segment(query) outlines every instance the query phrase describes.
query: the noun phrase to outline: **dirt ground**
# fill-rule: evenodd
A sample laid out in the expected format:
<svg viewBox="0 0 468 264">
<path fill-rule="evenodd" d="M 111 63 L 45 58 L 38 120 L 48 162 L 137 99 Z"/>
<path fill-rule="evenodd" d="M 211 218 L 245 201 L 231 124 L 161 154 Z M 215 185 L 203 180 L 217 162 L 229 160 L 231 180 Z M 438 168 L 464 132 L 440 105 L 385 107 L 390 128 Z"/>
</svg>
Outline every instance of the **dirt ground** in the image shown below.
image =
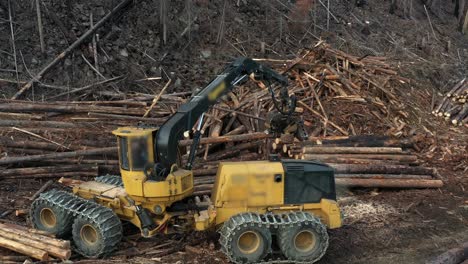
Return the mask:
<svg viewBox="0 0 468 264">
<path fill-rule="evenodd" d="M 356 7 L 353 1 L 330 1 L 331 14 L 327 31 L 327 11 L 318 3 L 304 11 L 288 1 L 241 0 L 237 1 L 170 1 L 168 17 L 168 36 L 166 44 L 161 43 L 160 37 L 158 0 L 138 1 L 109 25 L 100 30 L 100 72 L 107 78 L 124 75 L 125 79 L 112 86 L 103 86 L 90 93 L 81 94 L 78 99 L 113 99 L 106 92 L 136 93 L 141 92 L 153 94 L 165 84 L 160 81 L 138 81 L 148 77 L 169 77 L 175 80 L 174 91 L 188 91 L 202 87 L 212 78 L 224 63 L 238 56 L 261 58 L 290 59 L 301 49 L 309 47 L 321 39 L 346 52 L 359 55 L 386 56 L 399 70 L 402 75 L 413 80 L 404 100 L 415 117 L 411 125 L 414 131 L 428 134 L 428 140 L 417 152 L 427 165 L 437 168 L 445 184 L 444 188 L 425 190 L 401 190 L 359 189 L 339 190 L 339 200 L 346 217 L 344 227 L 330 231 L 330 246 L 321 263 L 423 263 L 428 259 L 468 240 L 468 131 L 466 127 L 454 128 L 430 115 L 432 96 L 436 98 L 452 86 L 454 82 L 468 75 L 468 38 L 455 30 L 456 19 L 452 15 L 453 6 L 450 0 L 429 13 L 434 30 L 430 27 L 422 3 L 415 3 L 412 17 L 406 17 L 399 11 L 395 14 L 388 14 L 389 1 L 373 1 L 361 8 Z M 74 35 L 79 35 L 89 27 L 89 15 L 92 10 L 95 22 L 119 1 L 112 0 L 94 1 L 43 0 L 46 53 L 41 55 L 37 32 L 34 8 L 31 1 L 12 1 L 19 74 L 19 80 L 26 81 L 74 40 Z M 126 231 L 129 237 L 122 242 L 116 255 L 104 260 L 93 260 L 87 263 L 115 263 L 227 263 L 225 257 L 219 252 L 215 234 L 204 233 L 200 234 L 161 236 L 150 239 L 137 239 L 130 235 L 138 233 L 128 226 Z M 101 80 L 81 57 L 93 58 L 87 46 L 83 46 L 43 78 L 43 83 L 69 87 L 79 87 Z M 0 185 L 0 213 L 10 209 L 27 209 L 30 203 L 28 199 L 45 181 L 37 180 L 3 180 Z M 0 70 L 0 79 L 16 80 L 15 65 L 12 54 L 9 30 L 7 1 L 0 1 L 0 57 Z M 121 254 L 138 240 L 137 248 L 155 247 L 170 240 L 178 241 L 175 253 L 160 257 L 158 253 L 126 257 Z M 44 100 L 57 91 L 37 85 L 25 97 L 30 100 Z M 8 99 L 17 89 L 16 85 L 0 80 L 0 95 Z M 194 244 L 203 253 L 197 254 L 184 250 L 183 245 Z M 24 224 L 26 218 L 9 215 L 6 220 Z M 9 251 L 0 249 L 0 255 L 14 255 Z M 265 42 L 265 53 L 261 52 L 261 42 Z M 84 262 L 80 257 L 74 256 L 73 261 Z M 77 99 L 65 96 L 59 100 Z"/>
</svg>

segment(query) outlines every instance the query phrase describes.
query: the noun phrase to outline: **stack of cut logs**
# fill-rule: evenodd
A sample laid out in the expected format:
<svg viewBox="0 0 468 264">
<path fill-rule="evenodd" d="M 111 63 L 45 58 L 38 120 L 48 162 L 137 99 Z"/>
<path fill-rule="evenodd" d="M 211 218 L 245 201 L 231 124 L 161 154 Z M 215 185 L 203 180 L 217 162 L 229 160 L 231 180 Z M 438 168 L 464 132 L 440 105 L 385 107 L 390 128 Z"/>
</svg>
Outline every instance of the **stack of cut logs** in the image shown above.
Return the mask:
<svg viewBox="0 0 468 264">
<path fill-rule="evenodd" d="M 281 147 L 280 155 L 291 158 L 307 160 L 314 160 L 327 163 L 334 168 L 336 172 L 337 184 L 340 185 L 364 187 L 379 187 L 402 188 L 408 187 L 415 188 L 437 188 L 443 185 L 442 181 L 435 179 L 439 177 L 435 169 L 418 166 L 418 157 L 405 150 L 409 147 L 412 147 L 414 139 L 397 139 L 384 136 L 361 136 L 341 137 L 317 138 L 302 142 L 296 141 L 290 141 L 290 136 L 284 136 L 275 139 L 274 148 L 278 142 Z"/>
<path fill-rule="evenodd" d="M 284 135 L 271 142 L 273 151 L 283 157 L 289 157 L 297 159 L 310 160 L 325 162 L 335 169 L 336 182 L 337 186 L 356 187 L 399 188 L 439 188 L 443 186 L 443 182 L 439 178 L 437 171 L 433 168 L 418 166 L 418 157 L 403 150 L 413 146 L 413 139 L 397 139 L 384 136 L 362 136 L 315 138 L 307 141 L 299 142 L 290 135 Z M 205 194 L 210 192 L 218 164 L 204 162 L 195 172 L 197 176 L 196 181 L 204 185 L 197 188 L 197 194 Z"/>
<path fill-rule="evenodd" d="M 453 125 L 457 126 L 468 125 L 468 80 L 465 78 L 456 84 L 442 99 L 439 104 L 432 112 L 435 116 L 443 117 L 445 120 L 450 121 Z"/>
<path fill-rule="evenodd" d="M 54 238 L 54 236 L 46 232 L 17 225 L 0 223 L 0 246 L 34 258 L 41 261 L 49 261 L 55 258 L 61 260 L 65 260 L 69 259 L 71 255 L 70 242 L 65 240 L 61 240 Z M 0 259 L 0 262 L 7 262 L 9 258 Z M 15 262 L 15 257 L 11 259 Z"/>
<path fill-rule="evenodd" d="M 156 95 L 136 93 L 117 93 L 114 88 L 105 86 L 76 95 L 76 101 L 65 101 L 68 95 L 72 100 L 74 95 L 64 92 L 49 99 L 45 98 L 41 101 L 0 100 L 0 179 L 49 178 L 71 177 L 84 180 L 108 173 L 115 174 L 119 172 L 117 156 L 116 138 L 110 132 L 120 126 L 134 126 L 140 123 L 157 126 L 162 124 L 170 116 L 191 96 L 191 92 L 164 94 L 165 88 L 170 87 L 170 79 Z M 396 91 L 391 88 L 409 82 L 401 76 L 381 57 L 366 56 L 362 58 L 336 50 L 322 42 L 311 49 L 303 52 L 296 59 L 288 61 L 271 61 L 282 65 L 275 68 L 290 78 L 289 92 L 295 94 L 298 103 L 295 114 L 300 115 L 311 137 L 343 136 L 365 134 L 383 134 L 402 135 L 408 127 L 403 102 Z M 197 154 L 195 175 L 214 175 L 218 161 L 225 161 L 266 159 L 270 153 L 272 142 L 275 150 L 285 151 L 289 157 L 300 159 L 305 156 L 326 154 L 303 153 L 303 149 L 308 143 L 298 144 L 292 135 L 277 142 L 273 135 L 264 132 L 266 115 L 274 109 L 270 94 L 264 83 L 255 80 L 248 84 L 238 87 L 208 111 L 202 129 L 203 134 Z M 328 157 L 328 161 L 338 163 L 345 159 L 359 160 L 363 157 L 349 157 L 349 155 L 364 155 L 356 153 L 341 157 Z M 181 153 L 185 153 L 192 141 L 189 137 L 180 142 Z M 392 153 L 392 157 L 399 157 L 403 161 L 412 161 L 412 156 Z M 209 184 L 210 179 L 198 178 L 196 183 Z M 96 101 L 82 101 L 86 98 L 103 98 Z M 395 158 L 388 158 L 387 164 L 396 163 Z M 277 94 L 280 90 L 273 86 Z"/>
</svg>

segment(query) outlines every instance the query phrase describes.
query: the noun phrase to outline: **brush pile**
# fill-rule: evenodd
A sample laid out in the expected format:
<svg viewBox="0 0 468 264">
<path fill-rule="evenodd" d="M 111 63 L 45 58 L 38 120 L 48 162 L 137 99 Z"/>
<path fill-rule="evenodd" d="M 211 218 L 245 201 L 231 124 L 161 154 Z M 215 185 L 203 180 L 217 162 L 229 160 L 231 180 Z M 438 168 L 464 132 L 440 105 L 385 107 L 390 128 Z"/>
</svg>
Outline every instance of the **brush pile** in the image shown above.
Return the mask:
<svg viewBox="0 0 468 264">
<path fill-rule="evenodd" d="M 138 93 L 121 94 L 115 91 L 110 83 L 101 84 L 102 90 L 89 90 L 71 94 L 66 91 L 55 95 L 53 99 L 37 102 L 14 100 L 0 100 L 0 153 L 1 179 L 81 177 L 93 177 L 108 173 L 119 173 L 116 140 L 110 132 L 120 126 L 134 126 L 140 123 L 155 126 L 161 125 L 170 116 L 191 96 L 191 92 L 163 94 L 170 84 L 170 80 L 156 96 Z M 271 62 L 282 64 L 272 67 L 290 77 L 289 91 L 295 95 L 298 102 L 295 115 L 300 115 L 312 140 L 316 137 L 360 135 L 365 134 L 383 134 L 395 136 L 405 136 L 409 130 L 406 113 L 397 89 L 409 81 L 399 76 L 383 57 L 366 56 L 361 58 L 336 50 L 322 42 L 300 54 L 293 60 Z M 361 153 L 343 153 L 344 149 L 317 153 L 318 148 L 311 145 L 310 141 L 300 143 L 291 135 L 285 134 L 277 143 L 273 135 L 265 133 L 265 123 L 268 113 L 275 109 L 270 94 L 264 83 L 255 81 L 237 88 L 209 110 L 202 128 L 203 134 L 198 151 L 195 174 L 199 176 L 214 174 L 218 161 L 253 160 L 266 159 L 271 152 L 275 152 L 280 149 L 288 154 L 282 156 L 300 159 L 316 159 L 328 162 L 339 163 L 345 160 L 367 161 L 377 164 L 376 159 L 388 165 L 414 165 L 416 157 L 400 150 L 389 153 Z M 192 141 L 188 136 L 178 143 L 182 153 L 186 153 Z M 406 187 L 429 187 L 437 185 L 406 185 Z M 75 101 L 56 101 L 74 96 Z M 209 184 L 211 180 L 200 179 L 200 183 Z M 188 157 L 184 154 L 182 162 Z"/>
<path fill-rule="evenodd" d="M 444 118 L 445 120 L 450 121 L 453 125 L 457 126 L 468 125 L 468 81 L 466 78 L 455 84 L 453 88 L 445 95 L 438 105 L 432 112 L 433 115 Z"/>
</svg>

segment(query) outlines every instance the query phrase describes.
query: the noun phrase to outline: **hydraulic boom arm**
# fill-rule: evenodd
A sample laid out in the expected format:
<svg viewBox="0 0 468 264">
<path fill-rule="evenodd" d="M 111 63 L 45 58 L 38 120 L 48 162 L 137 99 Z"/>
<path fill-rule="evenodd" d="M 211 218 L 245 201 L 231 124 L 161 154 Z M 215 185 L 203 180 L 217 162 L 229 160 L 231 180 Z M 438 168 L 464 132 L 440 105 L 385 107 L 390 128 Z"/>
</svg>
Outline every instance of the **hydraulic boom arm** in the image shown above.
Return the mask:
<svg viewBox="0 0 468 264">
<path fill-rule="evenodd" d="M 279 83 L 285 87 L 288 83 L 287 77 L 281 75 L 270 68 L 256 62 L 249 58 L 238 58 L 224 69 L 224 71 L 215 78 L 203 89 L 194 96 L 186 103 L 181 106 L 176 113 L 172 116 L 161 126 L 156 135 L 155 143 L 156 161 L 161 164 L 164 168 L 170 169 L 171 166 L 176 163 L 177 157 L 178 142 L 184 132 L 191 129 L 202 114 L 209 109 L 209 107 L 216 103 L 219 98 L 231 90 L 236 85 L 247 81 L 249 75 L 253 73 L 256 79 L 263 80 L 269 82 L 274 81 Z"/>
</svg>

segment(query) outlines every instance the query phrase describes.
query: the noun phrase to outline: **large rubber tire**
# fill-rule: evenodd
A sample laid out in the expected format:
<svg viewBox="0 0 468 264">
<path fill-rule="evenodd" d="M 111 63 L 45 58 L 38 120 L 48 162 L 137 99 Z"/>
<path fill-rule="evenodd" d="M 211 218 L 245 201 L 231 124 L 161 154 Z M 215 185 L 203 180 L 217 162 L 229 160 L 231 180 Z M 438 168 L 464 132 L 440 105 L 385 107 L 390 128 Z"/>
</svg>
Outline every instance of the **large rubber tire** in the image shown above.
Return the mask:
<svg viewBox="0 0 468 264">
<path fill-rule="evenodd" d="M 122 237 L 122 226 L 118 217 L 109 208 L 98 206 L 97 207 L 86 209 L 76 218 L 73 224 L 72 235 L 73 233 L 73 241 L 77 251 L 82 255 L 89 258 L 97 258 L 106 256 L 116 249 Z"/>
<path fill-rule="evenodd" d="M 307 213 L 307 218 L 301 221 L 300 225 L 294 225 L 279 229 L 278 236 L 278 243 L 283 254 L 291 261 L 314 263 L 321 259 L 327 250 L 329 242 L 329 237 L 325 225 L 322 224 L 319 219 Z"/>
<path fill-rule="evenodd" d="M 60 238 L 66 238 L 70 237 L 72 228 L 73 218 L 71 214 L 57 206 L 46 200 L 39 198 L 34 201 L 31 206 L 30 214 L 32 221 L 33 227 L 37 229 L 49 232 L 54 234 Z"/>
<path fill-rule="evenodd" d="M 254 221 L 249 217 L 243 217 L 243 213 L 239 215 L 234 216 L 224 223 L 221 233 L 224 238 L 221 244 L 223 250 L 234 263 L 257 263 L 264 259 L 271 249 L 272 238 L 270 230 L 266 226 Z M 248 242 L 250 238 L 258 242 Z"/>
</svg>

